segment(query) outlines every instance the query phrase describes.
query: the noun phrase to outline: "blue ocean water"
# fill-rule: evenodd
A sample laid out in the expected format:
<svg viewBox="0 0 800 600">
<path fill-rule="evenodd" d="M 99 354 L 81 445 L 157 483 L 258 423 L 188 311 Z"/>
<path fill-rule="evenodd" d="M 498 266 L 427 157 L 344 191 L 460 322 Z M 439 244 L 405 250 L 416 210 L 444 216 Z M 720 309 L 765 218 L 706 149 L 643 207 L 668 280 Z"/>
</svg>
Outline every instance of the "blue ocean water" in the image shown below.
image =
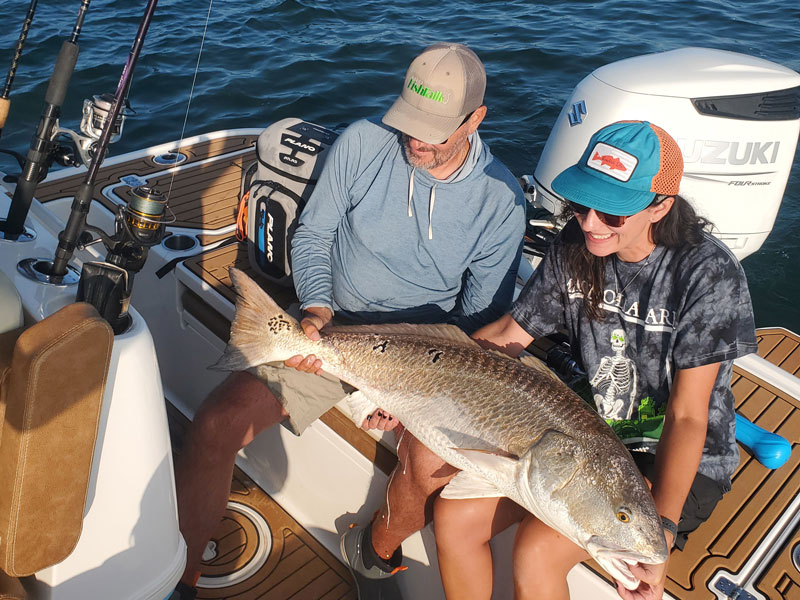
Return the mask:
<svg viewBox="0 0 800 600">
<path fill-rule="evenodd" d="M 685 46 L 705 46 L 741 52 L 771 60 L 800 72 L 800 7 L 795 0 L 732 2 L 725 0 L 617 0 L 593 1 L 464 0 L 449 2 L 366 0 L 217 0 L 212 3 L 161 0 L 133 80 L 130 101 L 137 114 L 126 123 L 123 139 L 111 148 L 112 155 L 180 137 L 186 117 L 185 135 L 232 127 L 260 127 L 286 116 L 297 116 L 334 128 L 384 111 L 398 93 L 407 64 L 424 45 L 442 40 L 462 41 L 474 49 L 484 61 L 488 75 L 486 103 L 490 111 L 480 131 L 495 153 L 516 174 L 532 173 L 553 122 L 573 87 L 595 68 L 623 58 Z M 774 230 L 761 250 L 743 261 L 755 305 L 757 326 L 780 325 L 800 332 L 800 169 L 796 159 Z M 62 113 L 62 125 L 77 129 L 83 98 L 115 89 L 146 3 L 141 0 L 94 0 L 80 38 L 81 53 Z M 70 36 L 80 0 L 41 1 L 12 91 L 12 107 L 0 146 L 25 152 L 42 109 L 44 94 L 60 44 Z M 3 3 L 5 24 L 0 34 L 0 76 L 6 73 L 29 1 L 7 0 Z M 203 48 L 187 117 L 187 107 L 202 40 Z"/>
</svg>

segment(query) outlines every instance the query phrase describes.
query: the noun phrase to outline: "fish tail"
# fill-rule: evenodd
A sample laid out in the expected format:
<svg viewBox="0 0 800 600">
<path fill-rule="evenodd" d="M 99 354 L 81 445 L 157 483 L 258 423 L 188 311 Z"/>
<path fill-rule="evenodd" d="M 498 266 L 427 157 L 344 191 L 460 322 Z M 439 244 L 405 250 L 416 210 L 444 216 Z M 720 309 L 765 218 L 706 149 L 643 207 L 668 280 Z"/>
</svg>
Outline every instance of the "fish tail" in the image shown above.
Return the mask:
<svg viewBox="0 0 800 600">
<path fill-rule="evenodd" d="M 291 349 L 291 340 L 296 336 L 305 337 L 297 321 L 286 313 L 260 286 L 243 272 L 235 268 L 230 268 L 230 275 L 237 294 L 234 320 L 231 326 L 230 339 L 222 356 L 211 368 L 215 370 L 238 371 L 269 362 L 285 360 L 299 352 Z"/>
</svg>

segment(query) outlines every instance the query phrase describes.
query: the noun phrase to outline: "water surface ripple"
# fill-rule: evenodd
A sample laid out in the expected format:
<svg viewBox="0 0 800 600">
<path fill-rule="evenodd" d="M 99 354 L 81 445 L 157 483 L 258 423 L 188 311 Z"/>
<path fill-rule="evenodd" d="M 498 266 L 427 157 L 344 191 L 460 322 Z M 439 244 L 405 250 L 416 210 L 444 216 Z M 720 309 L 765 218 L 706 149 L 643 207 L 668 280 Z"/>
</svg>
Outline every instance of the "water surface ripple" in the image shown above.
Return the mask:
<svg viewBox="0 0 800 600">
<path fill-rule="evenodd" d="M 742 52 L 771 60 L 800 71 L 800 8 L 795 0 L 768 0 L 734 3 L 723 0 L 666 0 L 658 3 L 633 0 L 534 2 L 523 0 L 465 0 L 448 2 L 365 0 L 215 0 L 210 19 L 185 135 L 231 127 L 261 127 L 286 116 L 297 116 L 338 129 L 355 119 L 382 113 L 397 94 L 408 62 L 422 46 L 439 40 L 466 42 L 484 59 L 488 74 L 487 104 L 490 110 L 482 131 L 494 151 L 516 174 L 532 173 L 550 129 L 570 90 L 586 75 L 603 64 L 631 56 L 685 46 L 704 46 Z M 136 74 L 130 100 L 138 116 L 127 122 L 124 139 L 111 148 L 115 154 L 180 137 L 208 6 L 202 2 L 160 1 Z M 800 237 L 800 177 L 796 161 L 773 233 L 758 253 L 744 260 L 759 326 L 781 325 L 800 332 Z M 80 41 L 81 53 L 63 112 L 63 125 L 77 129 L 83 97 L 114 90 L 146 2 L 139 0 L 93 0 Z M 8 122 L 1 145 L 24 153 L 42 109 L 44 94 L 60 44 L 70 35 L 79 0 L 41 0 L 18 73 Z M 0 75 L 5 75 L 27 6 L 28 0 L 6 0 L 3 5 L 5 26 L 0 34 Z"/>
</svg>

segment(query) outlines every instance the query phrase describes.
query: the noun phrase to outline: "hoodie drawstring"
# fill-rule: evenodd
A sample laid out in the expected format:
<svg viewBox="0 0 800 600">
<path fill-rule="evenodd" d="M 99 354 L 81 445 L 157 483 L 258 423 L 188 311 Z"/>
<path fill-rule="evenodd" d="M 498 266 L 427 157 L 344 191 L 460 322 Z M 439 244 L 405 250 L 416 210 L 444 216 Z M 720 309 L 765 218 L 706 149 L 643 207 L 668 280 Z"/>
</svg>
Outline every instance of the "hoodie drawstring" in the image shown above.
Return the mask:
<svg viewBox="0 0 800 600">
<path fill-rule="evenodd" d="M 432 240 L 433 236 L 432 229 L 432 216 L 435 204 L 436 190 L 436 184 L 433 184 L 430 194 L 429 201 L 429 216 L 428 239 Z M 409 184 L 408 199 L 408 216 L 413 218 L 412 202 L 414 187 L 414 176 L 416 168 L 412 168 Z"/>
<path fill-rule="evenodd" d="M 408 216 L 413 218 L 412 207 L 412 202 L 414 187 L 414 177 L 416 168 L 412 168 L 409 184 L 408 197 Z"/>
<path fill-rule="evenodd" d="M 436 183 L 432 187 L 430 196 L 429 201 L 429 218 L 428 239 L 432 240 L 433 236 L 432 231 L 432 216 L 434 208 L 436 191 Z"/>
</svg>

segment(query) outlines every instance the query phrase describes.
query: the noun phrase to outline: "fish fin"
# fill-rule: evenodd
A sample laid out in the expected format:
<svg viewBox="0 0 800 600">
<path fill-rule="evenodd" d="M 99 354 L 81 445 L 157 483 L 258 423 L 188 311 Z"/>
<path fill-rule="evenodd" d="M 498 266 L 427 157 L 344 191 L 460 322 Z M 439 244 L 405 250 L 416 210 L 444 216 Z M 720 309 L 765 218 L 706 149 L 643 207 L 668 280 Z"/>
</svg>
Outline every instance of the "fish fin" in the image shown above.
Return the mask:
<svg viewBox="0 0 800 600">
<path fill-rule="evenodd" d="M 556 373 L 549 368 L 540 358 L 528 353 L 523 353 L 518 359 L 526 366 L 552 378 L 560 383 L 563 383 Z"/>
<path fill-rule="evenodd" d="M 492 349 L 484 349 L 489 353 L 507 360 L 519 360 L 523 365 L 551 378 L 559 383 L 563 383 L 556 373 L 547 366 L 542 360 L 526 351 L 524 351 L 517 359 L 507 354 L 500 350 Z"/>
<path fill-rule="evenodd" d="M 478 467 L 488 470 L 504 471 L 510 467 L 515 467 L 519 459 L 517 456 L 499 449 L 493 450 L 474 449 L 464 448 L 450 448 L 454 451 L 458 453 Z"/>
<path fill-rule="evenodd" d="M 525 452 L 531 456 L 531 463 L 530 476 L 538 480 L 538 485 L 554 494 L 567 485 L 578 472 L 587 459 L 585 450 L 582 444 L 573 437 L 560 431 L 549 429 Z"/>
<path fill-rule="evenodd" d="M 484 477 L 476 473 L 461 470 L 457 473 L 444 488 L 440 493 L 440 497 L 447 499 L 461 499 L 501 497 L 505 496 L 496 486 Z"/>
<path fill-rule="evenodd" d="M 518 360 L 513 357 L 507 354 L 500 350 L 492 349 L 484 349 L 489 353 L 505 359 L 513 361 Z"/>
<path fill-rule="evenodd" d="M 458 326 L 447 324 L 420 324 L 395 323 L 389 324 L 347 325 L 330 326 L 325 328 L 325 333 L 346 333 L 403 336 L 421 336 L 438 339 L 471 346 L 478 346 L 476 342 L 465 333 Z"/>
<path fill-rule="evenodd" d="M 278 338 L 298 334 L 305 337 L 296 320 L 290 316 L 252 279 L 243 272 L 232 267 L 229 272 L 237 294 L 235 315 L 231 328 L 229 342 L 220 360 L 210 368 L 217 370 L 235 371 L 270 362 L 288 359 L 293 354 L 285 349 L 286 344 L 274 344 Z"/>
</svg>

